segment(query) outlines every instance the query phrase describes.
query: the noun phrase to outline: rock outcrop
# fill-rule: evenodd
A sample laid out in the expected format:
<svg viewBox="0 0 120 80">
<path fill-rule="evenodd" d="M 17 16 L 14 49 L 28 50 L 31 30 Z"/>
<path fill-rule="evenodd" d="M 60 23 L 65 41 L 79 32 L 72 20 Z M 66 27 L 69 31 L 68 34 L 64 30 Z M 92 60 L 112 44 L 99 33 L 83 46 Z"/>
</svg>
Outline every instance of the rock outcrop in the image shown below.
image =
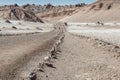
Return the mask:
<svg viewBox="0 0 120 80">
<path fill-rule="evenodd" d="M 22 6 L 16 5 L 18 4 L 10 5 L 0 6 L 0 18 L 7 19 L 22 20 L 26 20 L 38 22 L 44 22 L 40 19 L 43 18 L 54 18 L 59 17 L 64 18 L 65 16 L 69 16 L 77 12 L 77 10 L 78 10 L 82 7 L 86 5 L 87 4 L 83 3 L 72 5 L 71 5 L 55 6 L 49 3 L 50 4 L 42 5 L 44 6 L 40 5 L 32 4 L 27 4 Z"/>
<path fill-rule="evenodd" d="M 0 11 L 0 18 L 4 19 L 17 20 L 23 20 L 28 21 L 41 22 L 43 23 L 43 21 L 39 18 L 32 12 L 23 10 L 24 9 L 18 8 L 14 8 L 10 9 L 5 9 Z"/>
</svg>

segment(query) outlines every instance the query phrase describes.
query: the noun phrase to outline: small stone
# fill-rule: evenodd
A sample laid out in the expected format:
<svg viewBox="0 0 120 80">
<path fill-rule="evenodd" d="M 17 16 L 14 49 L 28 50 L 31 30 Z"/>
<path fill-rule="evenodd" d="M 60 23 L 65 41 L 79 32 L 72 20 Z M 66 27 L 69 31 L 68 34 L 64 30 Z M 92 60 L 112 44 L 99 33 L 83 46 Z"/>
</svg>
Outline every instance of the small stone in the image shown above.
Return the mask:
<svg viewBox="0 0 120 80">
<path fill-rule="evenodd" d="M 114 48 L 119 48 L 119 46 L 115 46 Z"/>
<path fill-rule="evenodd" d="M 32 80 L 36 80 L 37 78 L 37 76 L 35 72 L 31 72 L 33 73 L 30 73 L 29 79 Z"/>
<path fill-rule="evenodd" d="M 13 26 L 12 27 L 13 29 L 17 29 L 17 27 Z"/>
<path fill-rule="evenodd" d="M 8 20 L 4 21 L 7 23 L 12 23 Z"/>
<path fill-rule="evenodd" d="M 37 68 L 36 70 L 40 72 L 44 72 L 45 71 L 41 68 Z"/>
<path fill-rule="evenodd" d="M 49 63 L 45 63 L 45 65 L 48 67 L 55 68 L 57 68 L 52 65 L 54 64 Z"/>
<path fill-rule="evenodd" d="M 120 55 L 117 55 L 117 59 L 118 57 L 119 59 Z"/>
</svg>

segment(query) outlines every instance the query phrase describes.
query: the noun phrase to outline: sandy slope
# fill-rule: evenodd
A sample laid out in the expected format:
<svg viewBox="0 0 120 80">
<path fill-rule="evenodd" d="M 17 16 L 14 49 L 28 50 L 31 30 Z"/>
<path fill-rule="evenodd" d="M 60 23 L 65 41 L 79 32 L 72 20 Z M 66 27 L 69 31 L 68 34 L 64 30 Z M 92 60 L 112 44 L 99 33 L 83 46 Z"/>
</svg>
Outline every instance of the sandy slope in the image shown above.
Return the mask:
<svg viewBox="0 0 120 80">
<path fill-rule="evenodd" d="M 80 9 L 78 13 L 74 14 L 71 16 L 69 16 L 61 20 L 61 21 L 72 22 L 95 22 L 99 21 L 104 22 L 118 22 L 120 21 L 120 17 L 119 15 L 120 11 L 119 7 L 120 9 L 120 1 L 118 0 L 108 0 L 110 1 L 106 0 L 97 0 L 96 2 L 84 7 L 81 9 Z"/>
</svg>

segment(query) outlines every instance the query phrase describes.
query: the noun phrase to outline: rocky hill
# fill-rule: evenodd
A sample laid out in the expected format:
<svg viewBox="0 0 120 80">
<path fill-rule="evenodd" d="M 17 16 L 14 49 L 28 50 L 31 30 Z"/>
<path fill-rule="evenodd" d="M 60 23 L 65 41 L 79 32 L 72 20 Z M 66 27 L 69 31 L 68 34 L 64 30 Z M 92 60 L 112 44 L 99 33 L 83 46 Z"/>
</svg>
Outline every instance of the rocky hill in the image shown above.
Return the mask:
<svg viewBox="0 0 120 80">
<path fill-rule="evenodd" d="M 23 10 L 24 9 L 16 8 L 11 8 L 13 9 L 4 10 L 0 11 L 0 18 L 5 19 L 18 20 L 32 21 L 37 22 L 42 22 L 43 24 L 43 21 L 39 18 L 32 12 Z"/>
<path fill-rule="evenodd" d="M 0 12 L 0 17 L 1 19 L 5 19 L 18 20 L 32 21 L 37 22 L 42 22 L 42 23 L 44 22 L 33 13 L 34 12 L 24 10 L 21 8 L 17 6 L 8 6 L 10 7 L 7 6 L 3 7 L 5 6 L 1 7 Z"/>
<path fill-rule="evenodd" d="M 49 3 L 50 4 L 45 5 L 41 6 L 43 5 L 28 4 L 21 6 L 20 6 L 16 4 L 12 5 L 9 5 L 1 6 L 0 9 L 1 14 L 0 12 L 0 17 L 4 18 L 7 19 L 5 18 L 12 19 L 19 19 L 19 20 L 23 19 L 33 21 L 40 21 L 39 17 L 40 18 L 49 18 L 60 17 L 64 18 L 63 17 L 71 15 L 75 13 L 76 11 L 77 10 L 82 7 L 86 5 L 85 3 L 82 3 L 74 5 L 57 6 L 55 6 Z M 17 14 L 17 13 L 21 13 L 22 14 Z"/>
<path fill-rule="evenodd" d="M 38 16 L 43 18 L 48 17 L 55 17 L 60 16 L 69 15 L 73 13 L 74 13 L 75 10 L 80 8 L 81 7 L 85 5 L 84 3 L 80 3 L 82 4 L 71 5 L 59 6 L 55 6 L 51 4 L 43 5 L 44 6 L 38 5 L 34 5 L 36 4 L 29 5 L 29 4 L 21 6 L 26 10 L 29 11 L 30 10 L 34 11 Z"/>
</svg>

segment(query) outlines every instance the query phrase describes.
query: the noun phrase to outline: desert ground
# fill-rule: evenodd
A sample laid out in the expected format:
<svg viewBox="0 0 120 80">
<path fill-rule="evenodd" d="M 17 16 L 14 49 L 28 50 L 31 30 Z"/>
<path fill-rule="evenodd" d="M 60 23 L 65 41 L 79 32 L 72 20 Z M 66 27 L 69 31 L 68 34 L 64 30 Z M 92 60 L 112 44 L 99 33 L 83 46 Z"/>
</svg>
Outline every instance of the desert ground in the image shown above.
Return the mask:
<svg viewBox="0 0 120 80">
<path fill-rule="evenodd" d="M 120 79 L 119 58 L 120 57 L 119 50 L 120 52 L 119 43 L 119 31 L 120 27 L 113 27 L 115 26 L 119 26 L 119 23 L 116 24 L 112 23 L 107 23 L 103 26 L 99 26 L 95 23 L 68 23 L 68 25 L 67 26 L 62 23 L 56 23 L 58 24 L 54 24 L 54 26 L 58 26 L 54 30 L 47 32 L 41 32 L 32 34 L 28 34 L 14 35 L 9 36 L 7 35 L 2 35 L 0 38 L 0 44 L 1 50 L 0 48 L 1 54 L 0 60 L 1 66 L 0 64 L 1 79 L 4 80 L 49 80 L 100 80 L 118 80 Z M 54 48 L 53 52 L 56 57 L 57 58 L 50 58 L 50 60 L 45 60 L 46 57 L 51 55 L 52 51 L 53 47 Z M 62 39 L 59 38 L 64 37 L 59 45 L 58 46 L 57 42 Z M 52 65 L 53 66 L 49 66 L 45 64 L 48 63 Z M 44 62 L 45 66 L 40 65 Z M 34 79 L 31 79 L 31 74 Z"/>
<path fill-rule="evenodd" d="M 32 5 L 25 5 L 16 7 L 13 5 L 4 6 L 0 7 L 0 80 L 120 80 L 120 24 L 119 11 L 120 5 L 119 7 L 120 1 L 118 0 L 113 0 L 109 1 L 105 0 L 100 0 L 88 5 L 85 4 L 65 6 L 54 6 L 50 4 L 44 6 Z M 33 12 L 29 12 L 29 10 L 33 10 Z"/>
</svg>

